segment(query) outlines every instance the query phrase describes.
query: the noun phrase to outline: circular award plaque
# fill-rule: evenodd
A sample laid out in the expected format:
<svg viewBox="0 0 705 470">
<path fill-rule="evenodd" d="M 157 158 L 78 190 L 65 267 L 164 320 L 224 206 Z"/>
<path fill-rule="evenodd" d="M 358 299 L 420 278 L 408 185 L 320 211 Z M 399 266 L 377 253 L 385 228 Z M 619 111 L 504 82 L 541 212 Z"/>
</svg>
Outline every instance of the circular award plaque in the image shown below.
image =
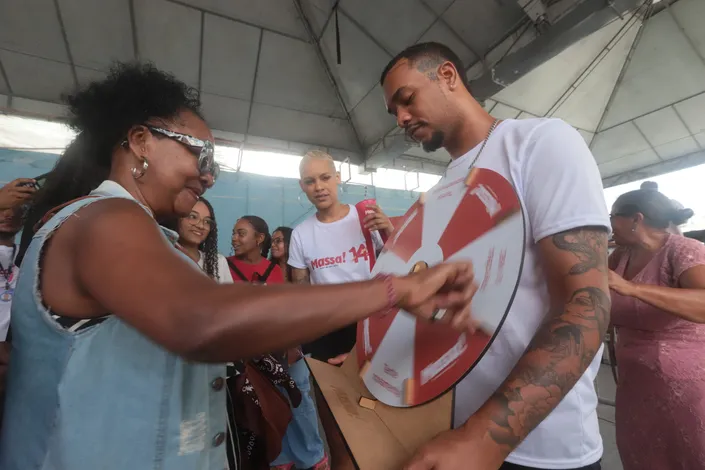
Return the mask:
<svg viewBox="0 0 705 470">
<path fill-rule="evenodd" d="M 425 322 L 399 309 L 387 313 L 374 315 L 358 324 L 356 350 L 362 379 L 369 391 L 380 401 L 391 406 L 406 407 L 424 404 L 444 394 L 462 379 L 480 360 L 499 331 L 512 303 L 518 285 L 524 256 L 525 234 L 524 219 L 519 199 L 512 185 L 501 175 L 491 170 L 475 168 L 466 178 L 439 184 L 421 198 L 409 209 L 384 247 L 373 269 L 373 275 L 382 274 L 402 275 L 425 269 L 444 261 L 472 260 L 478 290 L 472 301 L 472 316 L 481 325 L 475 334 L 459 333 L 446 325 Z"/>
</svg>

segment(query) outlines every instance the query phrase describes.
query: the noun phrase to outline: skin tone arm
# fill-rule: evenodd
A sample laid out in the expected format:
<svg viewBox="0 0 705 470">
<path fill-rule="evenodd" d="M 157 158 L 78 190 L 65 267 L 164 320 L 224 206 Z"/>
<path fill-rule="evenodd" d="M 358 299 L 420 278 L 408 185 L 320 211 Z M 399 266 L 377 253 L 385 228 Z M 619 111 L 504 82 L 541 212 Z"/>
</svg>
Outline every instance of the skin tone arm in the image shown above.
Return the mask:
<svg viewBox="0 0 705 470">
<path fill-rule="evenodd" d="M 572 388 L 588 367 L 601 346 L 609 320 L 610 300 L 607 279 L 607 232 L 600 228 L 581 228 L 547 237 L 538 243 L 548 281 L 552 309 L 525 352 L 506 380 L 484 405 L 460 429 L 445 433 L 425 447 L 407 468 L 415 470 L 425 469 L 446 470 L 465 469 L 469 470 L 499 468 L 507 456 L 559 403 Z"/>
<path fill-rule="evenodd" d="M 12 209 L 28 201 L 36 191 L 34 185 L 36 180 L 25 178 L 21 178 L 12 181 L 4 186 L 0 188 L 0 210 Z"/>
<path fill-rule="evenodd" d="M 705 323 L 705 266 L 700 265 L 690 268 L 683 273 L 679 280 L 680 288 L 633 283 L 624 279 L 613 271 L 610 271 L 609 281 L 611 289 L 622 295 L 633 297 L 660 309 L 692 322 L 699 323 Z"/>
<path fill-rule="evenodd" d="M 306 268 L 301 269 L 297 268 L 292 268 L 292 283 L 297 284 L 310 284 L 310 271 Z"/>
<path fill-rule="evenodd" d="M 128 200 L 110 199 L 87 206 L 70 219 L 53 236 L 46 252 L 42 279 L 44 299 L 56 312 L 73 312 L 74 316 L 82 316 L 77 305 L 83 305 L 84 316 L 95 316 L 108 312 L 115 314 L 164 347 L 187 358 L 207 362 L 227 362 L 293 346 L 355 322 L 387 306 L 389 300 L 386 283 L 378 280 L 355 284 L 323 286 L 255 286 L 246 284 L 220 285 L 207 278 L 190 262 L 175 254 L 152 219 L 139 207 Z M 409 306 L 415 313 L 429 318 L 433 309 L 450 305 L 458 320 L 469 319 L 469 302 L 473 293 L 471 266 L 465 264 L 443 266 L 424 277 L 392 280 L 400 304 Z M 433 295 L 444 286 L 444 293 Z"/>
<path fill-rule="evenodd" d="M 557 234 L 540 241 L 538 245 L 548 279 L 549 291 L 553 307 L 546 321 L 539 329 L 524 355 L 505 382 L 480 411 L 491 418 L 488 434 L 506 456 L 551 412 L 571 389 L 589 366 L 602 344 L 609 321 L 611 303 L 607 280 L 607 231 L 599 228 L 584 228 Z"/>
</svg>

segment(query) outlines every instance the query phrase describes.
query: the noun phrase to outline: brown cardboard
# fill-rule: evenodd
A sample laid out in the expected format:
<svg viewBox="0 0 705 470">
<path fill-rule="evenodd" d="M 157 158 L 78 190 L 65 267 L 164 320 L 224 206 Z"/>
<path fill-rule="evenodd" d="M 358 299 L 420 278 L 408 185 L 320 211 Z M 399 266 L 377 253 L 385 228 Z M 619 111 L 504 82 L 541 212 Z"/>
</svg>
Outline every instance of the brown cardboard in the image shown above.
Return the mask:
<svg viewBox="0 0 705 470">
<path fill-rule="evenodd" d="M 366 389 L 359 377 L 356 354 L 354 350 L 340 368 L 312 359 L 307 359 L 310 370 L 336 421 L 353 459 L 360 470 L 400 470 L 418 448 L 442 431 L 451 429 L 452 392 L 447 393 L 438 399 L 427 404 L 411 408 L 394 408 L 377 401 Z M 361 399 L 366 406 L 360 406 Z"/>
</svg>

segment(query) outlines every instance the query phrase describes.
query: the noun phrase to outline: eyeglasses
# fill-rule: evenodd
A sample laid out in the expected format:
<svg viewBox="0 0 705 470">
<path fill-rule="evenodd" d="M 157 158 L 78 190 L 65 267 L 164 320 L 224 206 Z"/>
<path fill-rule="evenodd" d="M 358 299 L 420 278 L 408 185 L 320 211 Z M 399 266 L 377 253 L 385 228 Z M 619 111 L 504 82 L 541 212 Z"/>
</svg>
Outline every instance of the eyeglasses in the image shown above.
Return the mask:
<svg viewBox="0 0 705 470">
<path fill-rule="evenodd" d="M 284 242 L 284 238 L 276 237 L 278 238 L 273 238 L 271 242 L 273 244 L 283 244 Z"/>
<path fill-rule="evenodd" d="M 216 223 L 212 218 L 208 217 L 201 218 L 198 214 L 194 213 L 190 213 L 186 219 L 190 224 L 195 226 L 202 222 L 205 227 L 210 229 L 214 227 Z"/>
<path fill-rule="evenodd" d="M 151 132 L 160 134 L 170 139 L 178 142 L 187 147 L 193 152 L 198 154 L 198 166 L 201 174 L 210 174 L 214 181 L 218 178 L 220 171 L 219 164 L 215 162 L 214 151 L 214 145 L 211 141 L 198 139 L 192 136 L 153 126 L 145 125 Z"/>
</svg>

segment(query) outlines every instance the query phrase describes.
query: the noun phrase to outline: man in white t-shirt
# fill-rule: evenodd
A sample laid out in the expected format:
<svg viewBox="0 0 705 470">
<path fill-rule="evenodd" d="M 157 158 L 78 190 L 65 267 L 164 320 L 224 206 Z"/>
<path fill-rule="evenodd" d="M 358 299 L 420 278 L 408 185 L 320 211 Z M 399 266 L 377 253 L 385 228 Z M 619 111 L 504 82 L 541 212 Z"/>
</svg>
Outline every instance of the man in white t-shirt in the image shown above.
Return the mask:
<svg viewBox="0 0 705 470">
<path fill-rule="evenodd" d="M 496 120 L 486 112 L 467 89 L 462 62 L 449 48 L 432 42 L 409 47 L 391 61 L 380 77 L 388 109 L 411 138 L 421 143 L 427 152 L 444 147 L 453 157 L 443 178 L 425 197 L 438 197 L 445 186 L 463 184 L 471 167 L 488 168 L 502 175 L 516 188 L 526 219 L 526 243 L 523 269 L 515 299 L 503 326 L 485 356 L 455 389 L 454 430 L 440 435 L 420 450 L 411 462 L 409 470 L 599 469 L 603 449 L 596 412 L 597 398 L 593 383 L 599 367 L 604 335 L 609 322 L 610 301 L 607 262 L 607 243 L 610 223 L 597 164 L 579 133 L 563 121 L 555 119 Z"/>
</svg>

